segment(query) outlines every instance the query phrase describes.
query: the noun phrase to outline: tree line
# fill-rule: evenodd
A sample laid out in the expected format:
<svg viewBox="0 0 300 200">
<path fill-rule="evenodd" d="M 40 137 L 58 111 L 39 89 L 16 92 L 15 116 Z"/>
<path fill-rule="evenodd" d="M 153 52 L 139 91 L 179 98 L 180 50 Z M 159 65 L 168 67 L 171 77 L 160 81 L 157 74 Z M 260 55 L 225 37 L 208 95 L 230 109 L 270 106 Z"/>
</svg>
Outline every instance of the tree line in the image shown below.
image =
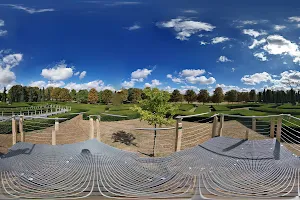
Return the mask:
<svg viewBox="0 0 300 200">
<path fill-rule="evenodd" d="M 72 101 L 80 103 L 93 103 L 91 104 L 102 103 L 107 104 L 112 103 L 115 105 L 127 102 L 136 103 L 145 98 L 145 94 L 142 89 L 136 88 L 123 89 L 114 92 L 107 89 L 98 92 L 94 87 L 90 90 L 81 90 L 77 91 L 73 89 L 69 90 L 65 88 L 54 87 L 42 88 L 18 85 L 15 85 L 7 91 L 5 87 L 2 94 L 0 92 L 0 101 L 4 102 L 8 101 L 9 103 L 16 102 L 32 102 L 55 101 Z M 186 90 L 185 94 L 181 94 L 179 90 L 175 89 L 170 96 L 170 102 L 181 102 L 185 101 L 189 103 L 196 102 L 209 103 L 207 102 L 220 103 L 224 101 L 231 102 L 250 102 L 273 103 L 290 103 L 295 104 L 300 101 L 300 91 L 296 91 L 292 89 L 286 91 L 282 90 L 275 91 L 268 89 L 257 93 L 254 89 L 248 92 L 240 92 L 236 90 L 230 90 L 224 93 L 222 87 L 217 87 L 211 96 L 207 89 L 202 89 L 197 93 L 193 90 Z"/>
</svg>

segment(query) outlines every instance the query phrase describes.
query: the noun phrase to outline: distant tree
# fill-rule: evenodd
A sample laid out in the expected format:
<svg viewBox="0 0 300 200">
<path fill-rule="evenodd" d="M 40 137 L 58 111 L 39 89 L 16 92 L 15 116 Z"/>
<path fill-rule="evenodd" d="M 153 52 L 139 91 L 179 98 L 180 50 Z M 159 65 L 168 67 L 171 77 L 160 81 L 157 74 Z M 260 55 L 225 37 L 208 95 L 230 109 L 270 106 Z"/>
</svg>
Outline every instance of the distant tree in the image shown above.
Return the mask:
<svg viewBox="0 0 300 200">
<path fill-rule="evenodd" d="M 79 90 L 76 96 L 76 101 L 79 103 L 87 103 L 88 101 L 88 90 Z"/>
<path fill-rule="evenodd" d="M 292 87 L 290 90 L 290 101 L 292 105 L 296 105 L 296 94 L 294 89 Z"/>
<path fill-rule="evenodd" d="M 89 92 L 88 97 L 88 102 L 93 103 L 91 104 L 96 104 L 98 101 L 98 93 L 96 89 L 92 88 Z"/>
<path fill-rule="evenodd" d="M 266 92 L 265 88 L 263 91 L 262 100 L 265 104 L 267 101 Z"/>
<path fill-rule="evenodd" d="M 41 101 L 44 102 L 45 100 L 45 90 L 43 86 L 42 90 L 42 94 Z"/>
<path fill-rule="evenodd" d="M 130 88 L 128 91 L 128 100 L 132 102 L 132 103 L 136 103 L 142 99 L 141 94 L 142 96 L 142 90 L 137 88 Z"/>
<path fill-rule="evenodd" d="M 49 101 L 53 100 L 51 98 L 51 93 L 53 89 L 53 87 L 48 87 L 46 90 L 46 94 L 47 98 L 45 98 Z"/>
<path fill-rule="evenodd" d="M 225 94 L 225 100 L 227 100 L 229 102 L 236 102 L 238 98 L 238 94 L 237 90 L 229 90 L 231 91 L 227 91 Z"/>
<path fill-rule="evenodd" d="M 104 91 L 99 91 L 98 94 L 98 102 L 101 103 L 102 103 L 102 92 Z"/>
<path fill-rule="evenodd" d="M 70 92 L 71 99 L 74 101 L 76 101 L 76 95 L 77 93 L 75 89 L 72 89 Z"/>
<path fill-rule="evenodd" d="M 256 92 L 253 88 L 249 93 L 250 102 L 251 101 L 256 102 L 257 101 L 257 97 Z"/>
<path fill-rule="evenodd" d="M 179 90 L 175 89 L 172 93 L 170 97 L 170 101 L 173 102 L 182 102 L 183 100 L 183 96 L 180 92 Z"/>
<path fill-rule="evenodd" d="M 271 103 L 272 101 L 272 91 L 269 89 L 267 89 L 266 92 L 266 103 Z"/>
<path fill-rule="evenodd" d="M 9 98 L 11 102 L 21 102 L 21 97 L 23 89 L 24 88 L 20 85 L 15 85 L 11 87 L 8 93 L 10 98 Z"/>
<path fill-rule="evenodd" d="M 197 100 L 197 96 L 195 92 L 192 90 L 187 90 L 184 97 L 187 102 L 190 103 L 191 103 Z"/>
<path fill-rule="evenodd" d="M 110 103 L 112 100 L 113 94 L 114 93 L 110 90 L 107 89 L 103 91 L 102 94 L 102 101 L 106 104 Z"/>
<path fill-rule="evenodd" d="M 38 94 L 37 102 L 41 102 L 42 96 L 42 91 L 43 90 L 39 89 Z"/>
<path fill-rule="evenodd" d="M 223 102 L 224 98 L 223 89 L 221 87 L 217 87 L 214 91 L 214 93 L 212 97 L 212 101 L 215 103 L 219 103 Z"/>
<path fill-rule="evenodd" d="M 59 97 L 61 89 L 61 88 L 55 87 L 57 88 L 53 88 L 53 90 L 51 92 L 51 99 L 53 99 L 57 101 L 58 99 L 59 101 Z"/>
<path fill-rule="evenodd" d="M 112 100 L 112 104 L 115 105 L 121 105 L 123 101 L 124 97 L 125 96 L 121 96 L 123 95 L 119 93 L 114 93 L 116 94 L 113 94 Z"/>
<path fill-rule="evenodd" d="M 241 102 L 248 102 L 250 98 L 249 97 L 249 93 L 247 92 L 239 92 L 238 95 L 238 101 Z"/>
<path fill-rule="evenodd" d="M 6 102 L 7 98 L 7 96 L 6 91 L 7 93 L 6 87 L 4 87 L 2 95 L 2 101 L 5 102 Z"/>
<path fill-rule="evenodd" d="M 122 89 L 122 90 L 118 92 L 119 96 L 120 97 L 117 97 L 121 99 L 121 103 L 128 100 L 128 90 L 126 89 Z"/>
<path fill-rule="evenodd" d="M 148 89 L 144 89 L 144 92 L 146 96 L 146 98 L 140 101 L 139 102 L 139 107 L 138 105 L 134 105 L 133 110 L 139 113 L 140 115 L 140 120 L 142 120 L 147 121 L 149 125 L 154 125 L 155 129 L 158 125 L 160 127 L 163 125 L 167 125 L 172 123 L 175 112 L 178 108 L 178 105 L 175 105 L 171 103 L 169 103 L 170 95 L 167 91 L 163 91 L 156 88 L 152 89 L 146 88 Z M 153 152 L 150 156 L 154 156 L 155 151 L 156 135 L 156 130 L 154 130 L 154 135 Z"/>
<path fill-rule="evenodd" d="M 64 88 L 61 88 L 59 93 L 59 97 L 60 101 L 70 101 L 71 99 L 70 93 L 68 89 Z"/>
<path fill-rule="evenodd" d="M 210 96 L 209 97 L 209 92 L 205 89 L 201 89 L 198 94 L 197 97 L 198 102 L 202 102 L 204 106 L 204 102 L 205 103 L 209 102 Z"/>
<path fill-rule="evenodd" d="M 262 102 L 262 92 L 258 92 L 257 96 L 258 102 Z"/>
</svg>

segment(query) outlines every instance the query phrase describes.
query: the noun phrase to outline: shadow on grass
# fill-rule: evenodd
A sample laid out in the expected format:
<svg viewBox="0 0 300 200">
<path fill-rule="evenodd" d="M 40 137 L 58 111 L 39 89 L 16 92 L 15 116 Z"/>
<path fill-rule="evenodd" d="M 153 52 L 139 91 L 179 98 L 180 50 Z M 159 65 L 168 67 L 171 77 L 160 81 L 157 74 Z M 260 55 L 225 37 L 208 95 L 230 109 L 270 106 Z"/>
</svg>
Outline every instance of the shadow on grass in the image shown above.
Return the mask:
<svg viewBox="0 0 300 200">
<path fill-rule="evenodd" d="M 134 145 L 132 146 L 137 146 L 135 142 L 132 142 L 136 139 L 133 134 L 125 132 L 126 131 L 119 131 L 117 132 L 112 134 L 112 139 L 114 143 L 117 142 L 125 144 L 128 146 Z"/>
</svg>

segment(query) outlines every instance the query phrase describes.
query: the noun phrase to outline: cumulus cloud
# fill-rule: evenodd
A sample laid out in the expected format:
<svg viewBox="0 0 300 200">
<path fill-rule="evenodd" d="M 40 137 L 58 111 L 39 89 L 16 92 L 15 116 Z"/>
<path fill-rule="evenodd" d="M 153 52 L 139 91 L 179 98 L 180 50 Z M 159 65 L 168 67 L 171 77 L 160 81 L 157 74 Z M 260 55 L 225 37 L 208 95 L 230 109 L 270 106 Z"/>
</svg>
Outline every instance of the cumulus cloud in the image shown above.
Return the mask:
<svg viewBox="0 0 300 200">
<path fill-rule="evenodd" d="M 174 77 L 170 74 L 168 74 L 167 77 L 168 78 L 172 80 L 172 81 L 176 83 L 180 83 L 183 81 L 179 78 Z"/>
<path fill-rule="evenodd" d="M 3 36 L 7 35 L 8 31 L 6 30 L 0 30 L 0 37 Z"/>
<path fill-rule="evenodd" d="M 131 81 L 125 81 L 121 83 L 121 86 L 127 89 L 129 88 L 133 88 L 135 84 L 135 81 L 133 80 L 129 80 Z"/>
<path fill-rule="evenodd" d="M 53 87 L 61 87 L 65 85 L 66 84 L 62 81 L 46 81 L 48 82 L 42 81 L 32 81 L 29 85 L 29 86 L 34 87 L 44 88 Z"/>
<path fill-rule="evenodd" d="M 176 38 L 182 41 L 184 40 L 188 40 L 192 35 L 202 31 L 214 31 L 212 30 L 216 27 L 208 23 L 199 21 L 194 21 L 192 20 L 179 17 L 175 19 L 171 19 L 170 21 L 156 23 L 158 27 L 169 28 L 173 28 L 177 33 L 177 34 Z"/>
<path fill-rule="evenodd" d="M 260 35 L 264 35 L 268 34 L 264 31 L 259 32 L 254 30 L 255 29 L 243 29 L 243 33 L 247 35 L 249 35 L 256 38 L 257 37 L 262 36 Z"/>
<path fill-rule="evenodd" d="M 23 54 L 18 53 L 16 54 L 12 54 L 4 56 L 2 61 L 3 61 L 4 64 L 11 67 L 16 67 L 14 66 L 20 65 L 18 64 L 22 61 L 23 57 Z"/>
<path fill-rule="evenodd" d="M 219 62 L 231 62 L 233 61 L 229 59 L 225 56 L 220 56 L 218 60 L 216 61 Z"/>
<path fill-rule="evenodd" d="M 190 9 L 186 10 L 183 10 L 183 14 L 184 13 L 196 14 L 199 13 L 195 10 Z"/>
<path fill-rule="evenodd" d="M 152 83 L 145 83 L 145 87 L 153 87 L 153 88 L 158 86 L 162 84 L 159 80 L 155 79 L 150 82 Z"/>
<path fill-rule="evenodd" d="M 261 61 L 268 61 L 267 57 L 266 57 L 264 52 L 259 52 L 261 53 L 254 53 L 253 55 L 259 59 Z"/>
<path fill-rule="evenodd" d="M 14 72 L 12 72 L 10 67 L 4 67 L 4 68 L 0 66 L 0 86 L 2 85 L 6 85 L 11 83 L 16 80 L 16 76 L 15 76 Z"/>
<path fill-rule="evenodd" d="M 126 27 L 127 30 L 131 31 L 136 30 L 141 28 L 142 27 L 136 24 L 133 25 L 129 27 Z"/>
<path fill-rule="evenodd" d="M 216 37 L 212 39 L 212 44 L 222 43 L 226 41 L 229 41 L 230 39 L 231 38 L 220 36 L 222 37 Z"/>
<path fill-rule="evenodd" d="M 79 76 L 79 79 L 83 79 L 86 75 L 86 71 L 82 71 Z"/>
<path fill-rule="evenodd" d="M 248 92 L 252 89 L 254 88 L 241 88 L 237 86 L 231 85 L 220 84 L 216 84 L 216 87 L 221 87 L 225 93 L 226 92 L 232 90 L 236 90 L 240 92 Z"/>
<path fill-rule="evenodd" d="M 25 7 L 21 5 L 9 4 L 2 4 L 8 6 L 9 6 L 15 9 L 22 10 L 30 14 L 40 13 L 47 12 L 51 12 L 56 11 L 52 8 L 42 9 L 37 9 L 33 8 Z"/>
<path fill-rule="evenodd" d="M 71 67 L 67 67 L 67 63 L 66 65 L 64 61 L 60 61 L 62 62 L 57 63 L 53 68 L 45 69 L 42 70 L 41 75 L 45 78 L 50 80 L 55 81 L 65 80 L 71 77 L 72 77 L 73 73 L 73 69 Z"/>
<path fill-rule="evenodd" d="M 299 48 L 297 44 L 290 41 L 286 39 L 282 36 L 278 35 L 271 35 L 267 37 L 267 44 L 264 46 L 263 47 L 264 50 L 270 54 L 275 55 L 289 55 L 295 59 L 293 60 L 295 63 L 299 63 L 300 61 L 300 53 Z"/>
<path fill-rule="evenodd" d="M 143 80 L 149 76 L 147 75 L 150 75 L 153 70 L 144 68 L 145 69 L 138 69 L 135 71 L 131 73 L 131 79 L 137 80 L 137 81 L 141 82 L 145 81 Z"/>
<path fill-rule="evenodd" d="M 294 17 L 290 17 L 288 18 L 290 22 L 300 22 L 300 16 L 292 16 Z"/>
<path fill-rule="evenodd" d="M 294 86 L 299 87 L 300 85 L 300 72 L 295 70 L 287 70 L 289 71 L 285 71 L 280 74 L 281 76 L 280 83 L 286 86 Z"/>
<path fill-rule="evenodd" d="M 264 38 L 260 40 L 258 40 L 254 39 L 252 45 L 249 46 L 249 49 L 254 49 L 254 48 L 259 46 L 265 43 L 266 43 L 266 39 Z"/>
<path fill-rule="evenodd" d="M 212 84 L 216 82 L 215 78 L 213 77 L 206 78 L 205 76 L 196 77 L 194 76 L 189 76 L 191 77 L 186 77 L 187 82 L 194 84 L 198 83 L 201 84 Z"/>
<path fill-rule="evenodd" d="M 23 58 L 23 54 L 19 53 L 15 53 L 17 54 L 11 54 L 4 56 L 0 62 L 0 87 L 6 86 L 13 83 L 16 79 L 16 75 L 15 74 L 12 70 L 12 68 L 18 65 L 19 65 Z M 2 55 L 2 52 L 1 53 Z"/>
<path fill-rule="evenodd" d="M 110 85 L 105 85 L 103 81 L 101 80 L 95 80 L 90 82 L 79 84 L 72 82 L 67 84 L 64 88 L 66 88 L 70 90 L 75 89 L 77 91 L 85 89 L 89 90 L 93 88 L 94 88 L 98 91 L 101 91 L 107 89 L 114 91 L 116 90 Z"/>
<path fill-rule="evenodd" d="M 204 74 L 206 71 L 203 69 L 185 69 L 181 71 L 180 74 L 180 75 L 184 77 L 197 76 Z"/>
<path fill-rule="evenodd" d="M 5 24 L 4 20 L 1 20 L 0 18 L 0 27 L 5 25 Z"/>
<path fill-rule="evenodd" d="M 275 25 L 274 28 L 277 32 L 278 31 L 282 30 L 286 28 L 286 26 L 282 25 Z"/>
<path fill-rule="evenodd" d="M 262 82 L 265 82 L 272 81 L 272 78 L 270 74 L 266 72 L 261 72 L 263 73 L 256 73 L 252 75 L 245 75 L 245 76 L 241 78 L 241 81 L 245 84 L 250 85 L 254 85 L 258 84 Z"/>
</svg>

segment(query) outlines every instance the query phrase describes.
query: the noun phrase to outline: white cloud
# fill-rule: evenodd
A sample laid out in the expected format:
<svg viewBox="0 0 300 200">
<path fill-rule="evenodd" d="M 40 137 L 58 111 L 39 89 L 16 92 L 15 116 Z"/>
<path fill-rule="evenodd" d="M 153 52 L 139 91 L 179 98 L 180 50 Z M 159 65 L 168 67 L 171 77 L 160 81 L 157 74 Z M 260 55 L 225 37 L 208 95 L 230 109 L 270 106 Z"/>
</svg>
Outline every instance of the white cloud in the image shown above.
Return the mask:
<svg viewBox="0 0 300 200">
<path fill-rule="evenodd" d="M 176 83 L 180 83 L 183 81 L 179 78 L 174 77 L 170 74 L 168 74 L 167 77 L 168 78 L 172 80 L 172 81 Z"/>
<path fill-rule="evenodd" d="M 8 66 L 13 67 L 19 65 L 19 64 L 22 60 L 23 58 L 23 54 L 17 53 L 19 54 L 11 54 L 4 57 L 3 58 L 3 63 Z"/>
<path fill-rule="evenodd" d="M 218 60 L 218 62 L 231 62 L 233 61 L 229 59 L 225 56 L 220 56 Z"/>
<path fill-rule="evenodd" d="M 129 81 L 126 81 L 122 82 L 121 86 L 127 89 L 129 88 L 133 88 L 135 84 L 135 81 L 133 80 Z"/>
<path fill-rule="evenodd" d="M 3 36 L 7 35 L 8 31 L 6 30 L 0 30 L 0 37 Z"/>
<path fill-rule="evenodd" d="M 266 43 L 266 39 L 264 38 L 260 40 L 258 40 L 254 39 L 252 45 L 248 47 L 250 48 L 248 49 L 252 49 L 265 43 Z"/>
<path fill-rule="evenodd" d="M 0 27 L 5 25 L 5 24 L 4 20 L 1 20 L 0 18 Z"/>
<path fill-rule="evenodd" d="M 42 70 L 41 75 L 45 78 L 54 81 L 65 80 L 71 77 L 72 77 L 73 73 L 73 69 L 67 66 L 64 61 L 62 61 L 55 65 L 53 68 L 45 69 Z"/>
<path fill-rule="evenodd" d="M 216 87 L 221 87 L 223 89 L 224 93 L 231 90 L 236 90 L 240 92 L 248 92 L 252 89 L 254 88 L 241 88 L 237 86 L 231 85 L 220 84 L 216 84 Z"/>
<path fill-rule="evenodd" d="M 200 40 L 200 45 L 204 45 L 211 44 L 209 42 L 201 41 Z"/>
<path fill-rule="evenodd" d="M 183 10 L 184 13 L 196 14 L 199 13 L 195 10 L 192 10 L 190 9 L 188 10 Z"/>
<path fill-rule="evenodd" d="M 203 69 L 185 69 L 181 71 L 180 74 L 180 75 L 184 77 L 197 76 L 204 74 L 206 71 Z"/>
<path fill-rule="evenodd" d="M 247 35 L 249 35 L 255 37 L 255 38 L 262 35 L 266 35 L 267 33 L 264 31 L 259 32 L 252 29 L 243 29 L 243 33 Z"/>
<path fill-rule="evenodd" d="M 79 76 L 79 79 L 83 79 L 86 75 L 86 71 L 82 71 Z"/>
<path fill-rule="evenodd" d="M 52 8 L 42 9 L 37 9 L 25 7 L 20 5 L 8 4 L 2 4 L 8 6 L 9 6 L 15 9 L 22 10 L 26 11 L 27 13 L 32 14 L 45 12 L 49 12 L 56 11 Z"/>
<path fill-rule="evenodd" d="M 169 21 L 157 23 L 157 26 L 167 28 L 173 28 L 177 33 L 177 34 L 176 38 L 183 41 L 184 40 L 188 40 L 192 35 L 202 31 L 211 31 L 216 27 L 212 25 L 211 24 L 199 21 L 195 21 L 188 19 L 177 17 L 179 18 L 173 19 L 172 19 Z"/>
<path fill-rule="evenodd" d="M 133 25 L 129 27 L 126 27 L 126 29 L 130 31 L 139 29 L 142 27 L 136 24 Z"/>
<path fill-rule="evenodd" d="M 152 83 L 145 83 L 145 87 L 153 87 L 153 88 L 158 86 L 162 84 L 159 80 L 155 79 L 150 82 Z"/>
<path fill-rule="evenodd" d="M 231 68 L 231 71 L 234 72 L 235 72 L 236 69 L 235 68 Z"/>
<path fill-rule="evenodd" d="M 300 16 L 292 16 L 294 17 L 289 17 L 289 21 L 292 22 L 300 22 Z"/>
<path fill-rule="evenodd" d="M 62 81 L 47 81 L 49 82 L 41 81 L 32 81 L 29 85 L 29 86 L 34 87 L 44 88 L 53 87 L 61 87 L 65 85 L 66 84 Z"/>
<path fill-rule="evenodd" d="M 10 67 L 6 67 L 2 68 L 0 65 L 0 86 L 2 85 L 6 85 L 11 83 L 16 80 L 16 76 L 15 76 L 14 72 L 12 72 Z"/>
<path fill-rule="evenodd" d="M 74 76 L 78 76 L 80 73 L 79 71 L 73 74 L 76 75 Z"/>
<path fill-rule="evenodd" d="M 282 30 L 286 28 L 286 26 L 282 25 L 275 25 L 274 28 L 277 32 L 278 31 Z"/>
<path fill-rule="evenodd" d="M 198 87 L 194 86 L 184 85 L 186 86 L 181 86 L 181 90 L 180 88 L 179 90 L 181 94 L 186 94 L 184 93 L 188 90 L 194 90 L 197 94 L 200 90 Z"/>
<path fill-rule="evenodd" d="M 259 52 L 261 53 L 254 53 L 253 55 L 259 59 L 261 61 L 268 61 L 267 57 L 266 57 L 264 52 Z"/>
<path fill-rule="evenodd" d="M 252 75 L 245 75 L 245 76 L 241 78 L 241 81 L 245 84 L 250 85 L 254 85 L 258 84 L 262 82 L 265 82 L 272 81 L 272 78 L 270 74 L 266 72 L 261 72 L 263 73 L 256 73 Z"/>
<path fill-rule="evenodd" d="M 196 83 L 203 84 L 212 84 L 216 82 L 215 78 L 213 77 L 206 78 L 205 76 L 196 77 L 194 76 L 189 76 L 191 77 L 186 77 L 186 81 L 193 84 L 198 84 Z"/>
<path fill-rule="evenodd" d="M 131 79 L 134 79 L 140 82 L 143 82 L 146 77 L 147 79 L 148 75 L 150 75 L 153 70 L 148 69 L 144 68 L 145 69 L 139 69 L 131 73 Z"/>
<path fill-rule="evenodd" d="M 300 85 L 300 72 L 295 70 L 288 70 L 290 71 L 285 71 L 280 74 L 281 76 L 280 83 L 286 86 L 299 87 Z"/>
<path fill-rule="evenodd" d="M 117 2 L 106 4 L 104 5 L 107 6 L 116 6 L 131 5 L 136 5 L 143 4 L 141 2 L 131 1 L 119 1 L 121 2 Z"/>
<path fill-rule="evenodd" d="M 267 37 L 267 43 L 263 48 L 264 50 L 270 54 L 275 55 L 289 55 L 294 58 L 293 62 L 297 63 L 300 62 L 300 53 L 299 48 L 297 44 L 290 41 L 286 39 L 282 36 L 278 35 L 271 35 Z"/>
<path fill-rule="evenodd" d="M 75 89 L 76 91 L 84 89 L 90 90 L 90 89 L 94 88 L 98 91 L 101 91 L 107 89 L 114 91 L 116 90 L 111 86 L 109 85 L 105 85 L 103 81 L 101 80 L 95 80 L 93 81 L 81 84 L 74 83 L 74 82 L 69 83 L 64 87 L 70 90 Z"/>
<path fill-rule="evenodd" d="M 220 36 L 222 37 L 216 37 L 212 39 L 212 44 L 222 43 L 223 42 L 231 40 L 229 39 L 231 38 Z"/>
</svg>

